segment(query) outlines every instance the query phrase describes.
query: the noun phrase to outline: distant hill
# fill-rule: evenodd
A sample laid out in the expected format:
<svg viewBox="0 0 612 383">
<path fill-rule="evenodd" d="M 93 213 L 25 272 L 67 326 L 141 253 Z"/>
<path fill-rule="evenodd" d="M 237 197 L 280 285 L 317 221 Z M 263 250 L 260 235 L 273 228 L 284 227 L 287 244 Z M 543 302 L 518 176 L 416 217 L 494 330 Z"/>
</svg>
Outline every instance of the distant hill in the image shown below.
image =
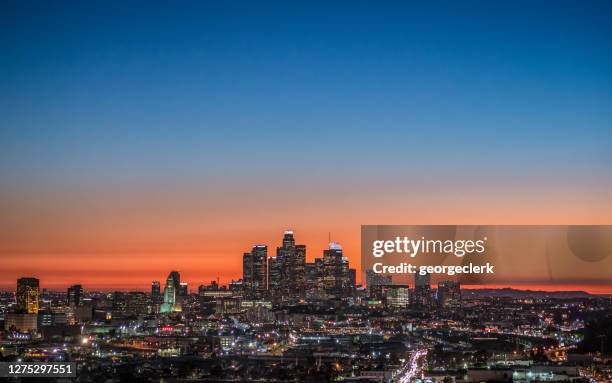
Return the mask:
<svg viewBox="0 0 612 383">
<path fill-rule="evenodd" d="M 462 289 L 462 294 L 466 297 L 472 296 L 477 297 L 501 297 L 524 298 L 583 298 L 592 297 L 595 296 L 584 291 L 559 291 L 553 292 L 545 291 L 523 290 L 508 288 L 495 289 L 491 288 L 492 289 Z"/>
</svg>

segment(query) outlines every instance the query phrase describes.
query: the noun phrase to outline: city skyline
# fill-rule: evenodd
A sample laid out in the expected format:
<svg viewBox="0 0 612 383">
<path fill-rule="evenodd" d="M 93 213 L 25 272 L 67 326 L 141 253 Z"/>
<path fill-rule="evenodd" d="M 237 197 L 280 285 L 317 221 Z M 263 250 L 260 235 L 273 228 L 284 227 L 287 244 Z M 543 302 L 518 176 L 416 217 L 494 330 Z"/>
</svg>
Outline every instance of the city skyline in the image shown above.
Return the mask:
<svg viewBox="0 0 612 383">
<path fill-rule="evenodd" d="M 367 279 L 365 273 L 360 272 L 360 262 L 350 263 L 350 258 L 346 256 L 342 244 L 331 240 L 330 232 L 326 248 L 318 253 L 307 252 L 307 245 L 295 245 L 294 229 L 285 229 L 282 240 L 277 238 L 276 254 L 268 252 L 268 245 L 260 242 L 254 243 L 250 252 L 246 251 L 235 257 L 240 263 L 238 271 L 227 279 L 223 279 L 219 276 L 210 278 L 183 278 L 190 281 L 189 293 L 198 292 L 198 286 L 205 285 L 212 281 L 223 286 L 229 286 L 231 282 L 240 281 L 244 284 L 247 279 L 250 287 L 246 288 L 251 297 L 263 298 L 263 291 L 279 287 L 284 281 L 297 279 L 290 271 L 285 271 L 285 267 L 296 268 L 296 263 L 290 263 L 285 266 L 279 263 L 290 254 L 294 254 L 296 247 L 301 255 L 302 271 L 305 265 L 313 265 L 328 253 L 338 250 L 347 260 L 351 268 L 356 271 L 355 284 L 365 286 Z M 487 284 L 485 280 L 480 283 L 462 283 L 464 289 L 499 289 L 510 288 L 520 290 L 545 291 L 583 291 L 593 294 L 612 294 L 612 286 L 608 283 L 556 283 L 540 283 L 516 281 L 512 283 L 500 283 L 497 279 Z M 133 286 L 109 285 L 98 286 L 85 280 L 72 281 L 65 285 L 48 285 L 44 287 L 52 291 L 62 290 L 84 285 L 91 291 L 148 291 L 152 283 L 157 284 L 158 289 L 162 280 L 161 276 L 156 276 L 144 282 L 138 281 Z M 417 272 L 414 276 L 416 285 L 404 284 L 404 285 L 418 289 L 419 282 L 422 286 L 434 286 L 438 283 L 457 280 L 457 276 L 453 277 L 442 274 L 420 276 Z M 0 291 L 14 291 L 14 280 L 12 285 L 6 287 L 0 286 Z M 171 268 L 171 274 L 184 272 L 176 268 Z M 297 285 L 290 290 L 296 292 L 304 289 Z M 30 276 L 23 274 L 19 278 L 40 278 L 34 275 Z M 178 279 L 174 278 L 175 289 L 178 290 Z M 258 279 L 259 287 L 252 285 Z M 188 272 L 184 273 L 191 276 L 195 273 Z M 392 283 L 399 284 L 403 283 L 394 280 Z M 269 249 L 274 249 L 275 245 L 271 245 Z M 263 290 L 255 293 L 258 288 Z"/>
<path fill-rule="evenodd" d="M 227 1 L 0 0 L 0 379 L 87 383 L 101 382 L 510 383 L 612 383 L 612 0 L 510 1 L 473 0 L 401 1 Z"/>
<path fill-rule="evenodd" d="M 92 286 L 134 288 L 177 267 L 190 280 L 229 280 L 239 275 L 242 253 L 254 243 L 276 244 L 276 233 L 292 226 L 309 249 L 308 259 L 326 249 L 328 233 L 343 246 L 352 264 L 358 265 L 360 224 L 612 224 L 612 115 L 610 26 L 611 4 L 603 1 L 521 4 L 509 2 L 468 2 L 360 4 L 290 4 L 281 2 L 228 4 L 185 1 L 179 6 L 160 3 L 74 3 L 40 4 L 25 1 L 0 4 L 0 81 L 3 85 L 0 166 L 0 288 L 8 290 L 23 273 L 38 275 L 50 287 L 88 281 Z"/>
</svg>

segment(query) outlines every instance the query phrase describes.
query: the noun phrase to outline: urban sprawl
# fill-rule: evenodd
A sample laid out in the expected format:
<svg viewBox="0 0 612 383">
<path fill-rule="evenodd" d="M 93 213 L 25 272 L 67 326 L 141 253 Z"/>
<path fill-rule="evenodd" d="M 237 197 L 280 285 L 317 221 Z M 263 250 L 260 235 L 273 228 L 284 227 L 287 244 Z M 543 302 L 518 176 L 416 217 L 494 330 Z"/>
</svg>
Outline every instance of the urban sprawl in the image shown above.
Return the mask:
<svg viewBox="0 0 612 383">
<path fill-rule="evenodd" d="M 432 286 L 430 273 L 415 273 L 413 284 L 394 284 L 392 276 L 366 271 L 363 285 L 357 285 L 356 274 L 339 244 L 333 243 L 313 262 L 306 262 L 306 246 L 296 244 L 293 231 L 287 230 L 273 257 L 266 245 L 256 245 L 243 255 L 242 277 L 222 287 L 216 280 L 191 290 L 178 271 L 171 271 L 164 281 L 153 281 L 149 292 L 99 292 L 86 290 L 78 283 L 61 292 L 41 289 L 39 279 L 30 276 L 18 279 L 15 291 L 0 293 L 0 361 L 76 361 L 78 382 L 237 382 L 241 381 L 300 382 L 466 382 L 610 382 L 612 378 L 611 350 L 612 302 L 610 296 L 594 295 L 583 292 L 548 292 L 507 289 L 463 289 L 459 281 L 445 280 Z"/>
</svg>

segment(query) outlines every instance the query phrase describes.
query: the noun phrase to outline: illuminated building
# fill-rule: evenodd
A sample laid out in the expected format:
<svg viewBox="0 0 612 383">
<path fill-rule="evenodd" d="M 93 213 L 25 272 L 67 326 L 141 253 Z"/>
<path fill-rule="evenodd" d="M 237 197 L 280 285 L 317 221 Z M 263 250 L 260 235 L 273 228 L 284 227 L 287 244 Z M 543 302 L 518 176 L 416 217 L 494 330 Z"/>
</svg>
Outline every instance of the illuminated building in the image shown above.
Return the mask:
<svg viewBox="0 0 612 383">
<path fill-rule="evenodd" d="M 314 262 L 305 264 L 305 288 L 307 292 L 313 292 L 317 289 L 318 285 L 319 275 L 316 261 Z"/>
<path fill-rule="evenodd" d="M 136 292 L 130 292 L 126 294 L 125 298 L 126 313 L 130 314 L 134 314 L 138 315 L 147 313 L 147 307 L 146 294 L 143 292 L 134 291 Z"/>
<path fill-rule="evenodd" d="M 430 283 L 431 283 L 431 277 L 429 273 L 422 275 L 419 273 L 415 273 L 415 283 L 414 302 L 415 306 L 422 307 L 430 307 L 432 302 L 432 295 Z"/>
<path fill-rule="evenodd" d="M 391 285 L 389 286 L 383 286 L 384 293 L 383 294 L 387 307 L 394 308 L 408 308 L 410 301 L 410 291 L 408 286 L 398 285 Z"/>
<path fill-rule="evenodd" d="M 183 297 L 183 298 L 188 296 L 188 283 L 186 282 L 181 282 L 179 283 L 178 296 Z"/>
<path fill-rule="evenodd" d="M 177 292 L 180 285 L 180 275 L 177 271 L 173 271 L 167 276 L 164 292 L 163 302 L 160 307 L 160 312 L 163 313 L 177 312 L 181 311 L 180 304 L 177 303 Z"/>
<path fill-rule="evenodd" d="M 329 248 L 323 251 L 323 272 L 321 281 L 326 294 L 338 298 L 349 296 L 353 293 L 355 285 L 351 285 L 351 279 L 348 262 L 348 258 L 344 257 L 342 248 L 340 244 L 333 242 L 329 242 Z"/>
<path fill-rule="evenodd" d="M 349 277 L 351 285 L 353 288 L 355 287 L 357 283 L 356 282 L 356 269 L 353 268 L 349 268 Z"/>
<path fill-rule="evenodd" d="M 179 291 L 180 285 L 180 273 L 177 271 L 171 271 L 168 277 L 168 280 L 172 279 L 172 285 L 173 283 L 175 293 L 177 293 Z"/>
<path fill-rule="evenodd" d="M 372 288 L 376 286 L 391 285 L 392 283 L 392 276 L 388 275 L 376 273 L 372 270 L 366 270 L 366 287 L 368 292 L 368 296 L 372 294 Z"/>
<path fill-rule="evenodd" d="M 161 291 L 161 286 L 159 281 L 153 281 L 151 285 L 151 299 L 154 305 L 155 304 L 159 304 L 162 302 Z"/>
<path fill-rule="evenodd" d="M 40 310 L 38 314 L 37 322 L 38 326 L 38 328 L 51 326 L 54 325 L 54 313 L 50 310 Z"/>
<path fill-rule="evenodd" d="M 261 299 L 265 296 L 267 288 L 267 245 L 254 245 L 250 253 L 244 253 L 243 258 L 243 278 L 244 294 L 246 299 Z"/>
<path fill-rule="evenodd" d="M 304 296 L 305 290 L 305 273 L 306 245 L 295 245 L 294 232 L 291 230 L 285 230 L 281 247 L 277 247 L 276 263 L 277 261 L 280 277 L 276 274 L 275 278 L 280 278 L 280 283 L 275 288 L 274 295 L 284 300 L 295 300 Z"/>
<path fill-rule="evenodd" d="M 36 278 L 29 278 L 25 277 L 17 280 L 17 288 L 16 295 L 17 311 L 19 312 L 31 314 L 37 314 L 39 310 L 39 297 L 40 293 L 39 286 L 39 280 Z"/>
<path fill-rule="evenodd" d="M 268 288 L 270 292 L 274 295 L 276 293 L 280 291 L 282 284 L 283 277 L 282 276 L 282 263 L 278 257 L 270 257 L 268 260 Z"/>
<path fill-rule="evenodd" d="M 112 298 L 112 307 L 114 312 L 118 313 L 122 313 L 126 311 L 126 293 L 119 291 L 117 291 L 113 293 Z"/>
<path fill-rule="evenodd" d="M 452 309 L 461 307 L 461 298 L 460 283 L 453 281 L 443 281 L 438 284 L 438 288 L 437 293 L 438 303 L 441 308 L 450 308 Z"/>
<path fill-rule="evenodd" d="M 8 312 L 10 313 L 6 313 L 4 323 L 4 329 L 7 331 L 15 330 L 21 332 L 28 332 L 37 330 L 38 315 L 33 313 L 17 312 L 19 313 Z"/>
<path fill-rule="evenodd" d="M 81 285 L 79 284 L 78 284 L 70 286 L 67 290 L 67 302 L 69 306 L 74 307 L 81 305 L 81 301 L 83 293 L 83 289 Z"/>
</svg>

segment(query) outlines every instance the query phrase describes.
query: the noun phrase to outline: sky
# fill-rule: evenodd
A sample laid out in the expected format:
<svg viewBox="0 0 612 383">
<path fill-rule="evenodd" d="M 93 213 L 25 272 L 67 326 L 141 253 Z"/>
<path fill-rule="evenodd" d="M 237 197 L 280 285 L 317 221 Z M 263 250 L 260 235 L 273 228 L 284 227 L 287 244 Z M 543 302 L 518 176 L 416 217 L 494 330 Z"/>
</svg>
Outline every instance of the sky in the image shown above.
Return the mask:
<svg viewBox="0 0 612 383">
<path fill-rule="evenodd" d="M 2 1 L 0 9 L 0 289 L 14 289 L 18 276 L 38 276 L 43 287 L 59 289 L 76 282 L 93 289 L 145 289 L 152 280 L 162 280 L 176 268 L 193 287 L 219 277 L 222 283 L 241 276 L 241 255 L 255 243 L 266 243 L 271 250 L 280 244 L 284 229 L 295 229 L 297 242 L 307 244 L 307 259 L 321 256 L 329 237 L 342 244 L 352 264 L 358 267 L 360 224 L 612 224 L 612 3 L 605 1 L 548 1 L 320 2 L 216 1 L 148 2 L 92 1 L 84 2 Z"/>
</svg>

